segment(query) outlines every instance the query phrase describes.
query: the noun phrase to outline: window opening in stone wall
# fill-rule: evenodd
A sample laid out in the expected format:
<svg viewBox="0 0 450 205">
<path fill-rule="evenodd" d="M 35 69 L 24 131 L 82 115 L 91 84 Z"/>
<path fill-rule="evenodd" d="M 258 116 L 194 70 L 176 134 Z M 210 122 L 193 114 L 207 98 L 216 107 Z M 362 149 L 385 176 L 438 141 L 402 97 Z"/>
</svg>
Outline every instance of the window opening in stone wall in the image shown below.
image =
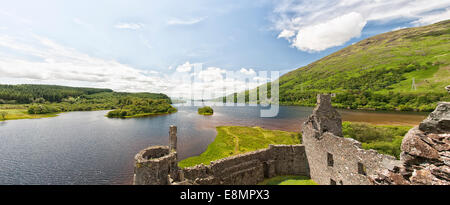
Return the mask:
<svg viewBox="0 0 450 205">
<path fill-rule="evenodd" d="M 329 153 L 327 153 L 327 165 L 333 167 L 334 165 L 333 155 Z"/>
<path fill-rule="evenodd" d="M 358 173 L 362 175 L 366 175 L 366 168 L 363 163 L 358 162 Z"/>
<path fill-rule="evenodd" d="M 330 179 L 330 185 L 336 185 L 336 181 L 332 179 Z"/>
</svg>

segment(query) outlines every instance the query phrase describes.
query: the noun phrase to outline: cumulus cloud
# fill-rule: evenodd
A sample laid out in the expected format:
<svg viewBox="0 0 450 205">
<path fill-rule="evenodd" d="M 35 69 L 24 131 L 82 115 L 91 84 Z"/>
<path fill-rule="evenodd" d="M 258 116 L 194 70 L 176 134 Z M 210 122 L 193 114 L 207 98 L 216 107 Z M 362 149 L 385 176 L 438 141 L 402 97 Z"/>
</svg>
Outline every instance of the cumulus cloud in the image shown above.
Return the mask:
<svg viewBox="0 0 450 205">
<path fill-rule="evenodd" d="M 0 46 L 5 47 L 12 50 L 16 53 L 20 53 L 33 58 L 29 59 L 18 56 L 12 56 L 7 53 L 0 52 L 0 78 L 11 81 L 11 79 L 19 80 L 34 83 L 46 83 L 51 84 L 57 82 L 63 82 L 72 85 L 79 85 L 97 87 L 105 87 L 120 91 L 150 91 L 159 92 L 165 85 L 161 79 L 155 75 L 157 71 L 137 69 L 127 65 L 122 64 L 114 60 L 107 60 L 90 56 L 72 49 L 60 45 L 48 39 L 37 36 L 33 36 L 33 44 L 29 44 L 30 40 L 28 38 L 26 43 L 20 39 L 7 36 L 0 36 Z"/>
<path fill-rule="evenodd" d="M 179 72 L 190 72 L 192 69 L 194 65 L 195 64 L 188 63 L 190 62 L 185 62 L 184 64 L 177 66 L 176 71 Z"/>
<path fill-rule="evenodd" d="M 450 19 L 450 9 L 447 9 L 442 12 L 437 12 L 432 14 L 426 15 L 419 19 L 413 22 L 413 24 L 418 26 L 432 24 L 443 20 Z"/>
<path fill-rule="evenodd" d="M 291 39 L 291 37 L 295 36 L 295 31 L 283 29 L 280 34 L 279 34 L 277 38 L 285 38 L 289 40 Z"/>
<path fill-rule="evenodd" d="M 223 74 L 227 73 L 226 72 L 226 70 L 220 68 L 214 67 L 208 67 L 207 69 L 203 70 L 201 70 L 198 74 L 198 78 L 204 81 L 205 82 L 219 82 L 223 80 L 224 78 Z"/>
<path fill-rule="evenodd" d="M 140 69 L 109 59 L 94 57 L 59 44 L 49 39 L 37 36 L 22 38 L 0 35 L 0 48 L 8 48 L 0 50 L 0 82 L 4 83 L 19 84 L 23 83 L 34 84 L 52 84 L 104 88 L 110 88 L 116 91 L 133 92 L 149 92 L 164 93 L 176 97 L 193 97 L 197 99 L 206 99 L 218 97 L 258 86 L 260 82 L 255 81 L 247 82 L 243 76 L 254 73 L 254 69 L 243 69 L 233 72 L 221 68 L 215 67 L 202 68 L 202 64 L 186 62 L 173 68 L 171 75 L 148 69 Z"/>
<path fill-rule="evenodd" d="M 257 73 L 252 69 L 251 68 L 249 69 L 242 68 L 240 69 L 240 73 L 242 73 L 248 75 L 253 75 Z"/>
<path fill-rule="evenodd" d="M 368 21 L 377 21 L 382 22 L 397 19 L 411 19 L 412 25 L 425 25 L 448 19 L 449 15 L 450 1 L 446 0 L 430 0 L 426 1 L 420 0 L 316 0 L 312 2 L 308 1 L 290 0 L 277 1 L 272 18 L 274 24 L 274 28 L 280 32 L 277 38 L 283 38 L 289 41 L 292 46 L 300 50 L 312 52 L 319 51 L 346 43 L 351 39 L 360 36 L 361 32 Z"/>
<path fill-rule="evenodd" d="M 168 25 L 191 25 L 196 24 L 204 20 L 205 18 L 206 17 L 202 17 L 200 18 L 183 19 L 181 19 L 175 18 L 168 21 L 167 22 Z"/>
<path fill-rule="evenodd" d="M 310 51 L 321 51 L 326 49 L 330 47 L 337 46 L 341 45 L 353 38 L 361 36 L 361 32 L 367 22 L 360 13 L 352 12 L 341 16 L 337 17 L 326 22 L 310 26 L 303 27 L 299 30 L 297 35 L 293 42 L 293 45 L 301 50 Z"/>
<path fill-rule="evenodd" d="M 143 28 L 144 28 L 144 24 L 140 23 L 119 23 L 114 26 L 114 27 L 118 29 L 122 29 L 135 30 L 139 30 Z"/>
</svg>

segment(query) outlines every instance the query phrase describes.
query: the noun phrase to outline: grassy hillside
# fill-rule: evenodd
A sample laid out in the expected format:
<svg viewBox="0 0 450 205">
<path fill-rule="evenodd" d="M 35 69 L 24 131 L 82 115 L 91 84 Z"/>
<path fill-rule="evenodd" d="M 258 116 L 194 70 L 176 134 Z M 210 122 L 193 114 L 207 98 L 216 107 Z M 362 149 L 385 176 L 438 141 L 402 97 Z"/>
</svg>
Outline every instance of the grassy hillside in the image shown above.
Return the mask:
<svg viewBox="0 0 450 205">
<path fill-rule="evenodd" d="M 188 167 L 202 164 L 209 165 L 211 161 L 213 161 L 234 155 L 257 150 L 259 149 L 268 148 L 269 144 L 301 144 L 301 138 L 299 133 L 274 130 L 267 130 L 257 127 L 222 126 L 217 128 L 218 133 L 215 139 L 201 155 L 188 158 L 183 160 L 177 164 L 181 167 Z"/>
<path fill-rule="evenodd" d="M 409 28 L 382 34 L 366 39 L 345 48 L 313 63 L 288 73 L 280 77 L 280 104 L 314 106 L 317 93 L 336 93 L 336 98 L 333 99 L 334 106 L 342 108 L 361 109 L 400 110 L 432 111 L 438 101 L 450 100 L 450 96 L 446 92 L 444 87 L 450 84 L 450 20 L 427 26 L 414 28 Z M 411 88 L 414 79 L 416 89 Z"/>
</svg>

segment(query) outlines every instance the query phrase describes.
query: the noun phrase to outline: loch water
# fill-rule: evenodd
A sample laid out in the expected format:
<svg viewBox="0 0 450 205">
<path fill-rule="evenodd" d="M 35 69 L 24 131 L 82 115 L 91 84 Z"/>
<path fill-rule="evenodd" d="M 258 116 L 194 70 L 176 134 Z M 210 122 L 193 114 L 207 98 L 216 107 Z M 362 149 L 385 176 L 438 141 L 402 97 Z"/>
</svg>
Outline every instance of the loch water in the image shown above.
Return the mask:
<svg viewBox="0 0 450 205">
<path fill-rule="evenodd" d="M 261 106 L 213 106 L 214 116 L 203 116 L 197 114 L 197 107 L 178 105 L 178 112 L 173 114 L 131 119 L 110 119 L 105 117 L 106 111 L 75 112 L 63 113 L 56 117 L 39 119 L 14 120 L 0 122 L 0 184 L 128 184 L 132 182 L 134 155 L 140 150 L 152 145 L 167 145 L 169 126 L 173 124 L 178 127 L 178 157 L 182 159 L 202 153 L 210 143 L 214 140 L 216 133 L 215 127 L 223 125 L 256 126 L 271 129 L 300 132 L 302 122 L 312 113 L 313 108 L 294 106 L 280 106 L 278 116 L 270 118 L 260 118 Z M 416 125 L 427 116 L 423 113 L 407 113 L 373 112 L 339 110 L 344 120 L 366 122 L 377 124 L 408 125 Z"/>
</svg>

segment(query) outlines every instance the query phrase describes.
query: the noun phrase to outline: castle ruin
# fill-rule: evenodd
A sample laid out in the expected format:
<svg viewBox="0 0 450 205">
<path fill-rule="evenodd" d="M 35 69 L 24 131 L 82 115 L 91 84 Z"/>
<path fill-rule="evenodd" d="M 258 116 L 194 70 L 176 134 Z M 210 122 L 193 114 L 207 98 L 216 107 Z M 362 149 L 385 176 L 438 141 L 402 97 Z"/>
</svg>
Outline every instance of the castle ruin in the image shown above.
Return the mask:
<svg viewBox="0 0 450 205">
<path fill-rule="evenodd" d="M 285 175 L 300 175 L 309 177 L 319 184 L 324 185 L 368 185 L 445 184 L 450 185 L 450 103 L 439 103 L 435 111 L 418 126 L 410 130 L 403 139 L 401 159 L 399 160 L 391 156 L 380 154 L 376 151 L 362 149 L 361 143 L 353 139 L 342 137 L 342 123 L 341 116 L 331 105 L 331 95 L 318 95 L 317 106 L 304 124 L 302 130 L 303 144 L 295 145 L 271 145 L 267 148 L 214 161 L 209 165 L 199 165 L 182 169 L 177 166 L 177 131 L 175 126 L 170 126 L 169 139 L 169 146 L 153 146 L 139 152 L 135 157 L 134 184 L 139 185 L 252 185 L 261 182 L 266 178 Z"/>
</svg>

